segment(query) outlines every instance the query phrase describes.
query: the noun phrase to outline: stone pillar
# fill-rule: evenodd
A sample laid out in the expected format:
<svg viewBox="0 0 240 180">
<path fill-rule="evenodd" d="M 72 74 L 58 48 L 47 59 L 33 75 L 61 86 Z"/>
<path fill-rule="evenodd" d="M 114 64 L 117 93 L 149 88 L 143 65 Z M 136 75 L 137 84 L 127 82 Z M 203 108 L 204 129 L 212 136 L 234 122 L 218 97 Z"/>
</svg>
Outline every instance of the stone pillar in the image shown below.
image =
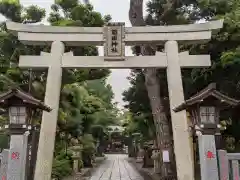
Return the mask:
<svg viewBox="0 0 240 180">
<path fill-rule="evenodd" d="M 56 125 L 57 124 L 59 104 L 61 87 L 62 77 L 62 69 L 61 64 L 62 56 L 64 53 L 64 43 L 56 41 L 52 43 L 51 51 L 51 55 L 49 60 L 51 63 L 48 70 L 48 74 L 47 81 L 45 97 L 45 103 L 49 105 L 53 111 L 49 112 L 44 111 L 43 113 L 40 134 L 39 143 L 37 157 L 36 167 L 35 171 L 34 180 L 50 180 L 51 178 L 52 165 L 54 148 L 55 141 Z"/>
<path fill-rule="evenodd" d="M 219 180 L 218 169 L 217 158 L 215 140 L 215 136 L 213 135 L 200 135 L 198 136 L 199 150 L 200 163 L 201 173 L 201 180 Z"/>
<path fill-rule="evenodd" d="M 24 135 L 11 135 L 10 146 L 9 154 L 8 159 L 7 178 L 7 180 L 25 180 L 26 172 L 26 166 L 27 148 L 28 142 L 27 144 L 28 134 L 25 133 Z"/>
<path fill-rule="evenodd" d="M 1 180 L 7 180 L 7 172 L 8 164 L 9 150 L 5 149 L 2 151 L 2 156 L 0 170 L 0 176 Z"/>
<path fill-rule="evenodd" d="M 220 179 L 221 180 L 229 180 L 229 162 L 227 154 L 227 151 L 223 150 L 218 150 L 218 157 L 219 169 L 220 175 L 219 173 Z"/>
<path fill-rule="evenodd" d="M 160 153 L 159 155 L 160 151 L 161 150 L 155 150 L 157 149 L 153 150 L 152 155 L 151 159 L 152 158 L 153 159 L 154 167 L 154 173 L 161 173 L 161 169 L 160 166 L 161 162 L 160 161 Z"/>
<path fill-rule="evenodd" d="M 74 146 L 72 147 L 73 153 L 73 157 L 72 155 L 73 161 L 73 166 L 74 176 L 74 180 L 80 180 L 81 178 L 81 174 L 79 168 L 79 161 L 81 158 L 81 153 L 82 149 L 81 146 Z"/>
<path fill-rule="evenodd" d="M 79 172 L 79 158 L 78 160 L 79 156 L 79 153 L 77 152 L 73 152 L 73 160 L 74 158 L 73 163 L 73 170 L 75 174 Z"/>
<path fill-rule="evenodd" d="M 172 126 L 173 131 L 174 143 L 174 147 L 176 162 L 177 174 L 178 180 L 194 180 L 194 175 L 193 160 L 191 154 L 191 146 L 189 138 L 190 138 L 188 130 L 188 126 L 186 112 L 186 110 L 176 113 L 172 110 L 184 101 L 184 96 L 182 82 L 181 68 L 179 62 L 179 58 L 178 45 L 176 41 L 167 41 L 165 44 L 165 53 L 166 51 L 168 65 L 167 70 L 168 90 L 169 92 L 170 106 Z"/>
<path fill-rule="evenodd" d="M 138 163 L 142 163 L 143 161 L 145 151 L 139 146 L 139 149 L 136 162 Z"/>
<path fill-rule="evenodd" d="M 231 164 L 232 166 L 232 176 L 234 180 L 240 180 L 239 171 L 239 164 L 238 160 L 232 160 Z"/>
</svg>

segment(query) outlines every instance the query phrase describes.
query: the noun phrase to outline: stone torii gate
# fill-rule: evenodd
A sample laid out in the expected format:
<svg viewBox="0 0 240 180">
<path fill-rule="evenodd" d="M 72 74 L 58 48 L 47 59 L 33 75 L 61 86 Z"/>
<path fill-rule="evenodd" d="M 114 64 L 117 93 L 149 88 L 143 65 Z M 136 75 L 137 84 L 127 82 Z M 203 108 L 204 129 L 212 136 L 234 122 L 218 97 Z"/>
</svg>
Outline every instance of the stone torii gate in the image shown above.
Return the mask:
<svg viewBox="0 0 240 180">
<path fill-rule="evenodd" d="M 195 43 L 211 39 L 212 30 L 221 28 L 223 24 L 222 20 L 199 24 L 170 26 L 136 27 L 124 27 L 124 23 L 112 23 L 105 27 L 59 27 L 39 25 L 28 25 L 11 22 L 7 22 L 7 28 L 14 34 L 15 34 L 22 43 L 30 45 L 52 45 L 50 54 L 42 52 L 40 56 L 20 56 L 19 66 L 23 68 L 48 68 L 48 73 L 45 98 L 45 103 L 49 105 L 53 110 L 50 112 L 43 112 L 37 160 L 34 180 L 50 180 L 56 129 L 58 114 L 60 91 L 62 76 L 62 68 L 142 68 L 155 67 L 167 69 L 167 75 L 170 103 L 171 114 L 173 130 L 175 155 L 176 157 L 178 180 L 194 180 L 193 160 L 191 157 L 191 148 L 190 144 L 187 120 L 185 111 L 175 113 L 172 109 L 184 101 L 181 73 L 181 68 L 190 68 L 207 67 L 211 65 L 210 59 L 210 55 L 191 55 L 187 52 L 178 53 L 178 42 Z M 140 56 L 126 57 L 124 52 L 125 46 L 141 45 L 150 43 L 154 45 L 165 44 L 165 52 L 157 52 L 155 56 Z M 70 52 L 64 54 L 64 44 L 73 46 L 94 45 L 104 45 L 104 57 L 96 56 L 75 56 Z"/>
</svg>

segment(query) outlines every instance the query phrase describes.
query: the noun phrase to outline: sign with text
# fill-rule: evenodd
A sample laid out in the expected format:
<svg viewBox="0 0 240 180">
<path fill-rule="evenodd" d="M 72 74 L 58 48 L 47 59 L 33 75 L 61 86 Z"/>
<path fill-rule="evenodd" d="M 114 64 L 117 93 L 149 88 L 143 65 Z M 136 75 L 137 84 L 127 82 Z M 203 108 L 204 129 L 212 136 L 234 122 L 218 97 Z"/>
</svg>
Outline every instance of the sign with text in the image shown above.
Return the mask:
<svg viewBox="0 0 240 180">
<path fill-rule="evenodd" d="M 125 28 L 124 23 L 109 23 L 104 29 L 104 55 L 106 60 L 124 60 L 125 52 L 124 38 L 125 36 Z"/>
<path fill-rule="evenodd" d="M 17 177 L 18 175 L 20 179 L 21 173 L 22 161 L 22 157 L 20 155 L 19 149 L 17 148 L 12 148 L 14 149 L 10 149 L 10 156 L 8 164 L 8 175 L 12 177 Z"/>
<path fill-rule="evenodd" d="M 25 179 L 24 176 L 25 176 L 26 158 L 27 140 L 28 137 L 25 135 L 11 135 L 10 147 L 8 159 L 8 160 L 7 179 L 20 180 Z"/>
<path fill-rule="evenodd" d="M 199 136 L 198 137 L 199 147 L 199 151 L 201 170 L 201 176 L 202 180 L 219 180 L 218 169 L 217 159 L 216 154 L 215 139 L 214 135 L 201 135 Z"/>
</svg>

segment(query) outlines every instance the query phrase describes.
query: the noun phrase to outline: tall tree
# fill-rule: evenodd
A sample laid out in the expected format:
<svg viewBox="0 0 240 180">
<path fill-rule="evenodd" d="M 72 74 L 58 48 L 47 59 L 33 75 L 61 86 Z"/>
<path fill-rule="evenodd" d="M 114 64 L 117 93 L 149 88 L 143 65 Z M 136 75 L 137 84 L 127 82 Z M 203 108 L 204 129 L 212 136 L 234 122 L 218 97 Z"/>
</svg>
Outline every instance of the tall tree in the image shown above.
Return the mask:
<svg viewBox="0 0 240 180">
<path fill-rule="evenodd" d="M 159 153 L 159 162 L 161 175 L 164 179 L 169 175 L 168 172 L 175 174 L 175 162 L 173 154 L 174 154 L 173 147 L 171 131 L 171 127 L 165 111 L 162 99 L 160 96 L 160 84 L 157 77 L 157 68 L 147 68 L 143 71 L 145 78 L 145 83 L 152 111 L 153 118 L 156 129 L 157 145 L 161 152 L 166 149 L 170 152 L 172 165 L 168 168 L 165 163 L 163 163 L 162 159 L 162 154 L 163 153 Z M 146 24 L 143 15 L 143 1 L 141 0 L 139 1 L 131 0 L 130 3 L 129 17 L 131 22 L 133 26 L 145 26 Z M 143 55 L 155 55 L 155 47 L 147 46 L 142 46 L 139 53 Z"/>
</svg>

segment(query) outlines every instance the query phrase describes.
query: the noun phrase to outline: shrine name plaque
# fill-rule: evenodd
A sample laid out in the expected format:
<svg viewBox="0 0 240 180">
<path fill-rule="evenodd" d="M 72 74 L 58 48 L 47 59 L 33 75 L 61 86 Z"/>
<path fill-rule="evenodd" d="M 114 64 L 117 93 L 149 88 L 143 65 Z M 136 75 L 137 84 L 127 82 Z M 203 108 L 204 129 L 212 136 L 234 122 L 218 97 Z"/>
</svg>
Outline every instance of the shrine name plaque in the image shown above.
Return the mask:
<svg viewBox="0 0 240 180">
<path fill-rule="evenodd" d="M 124 60 L 125 54 L 125 45 L 124 41 L 125 35 L 125 23 L 109 23 L 108 25 L 104 27 L 104 54 L 105 58 L 104 59 L 109 61 L 120 60 Z"/>
</svg>

